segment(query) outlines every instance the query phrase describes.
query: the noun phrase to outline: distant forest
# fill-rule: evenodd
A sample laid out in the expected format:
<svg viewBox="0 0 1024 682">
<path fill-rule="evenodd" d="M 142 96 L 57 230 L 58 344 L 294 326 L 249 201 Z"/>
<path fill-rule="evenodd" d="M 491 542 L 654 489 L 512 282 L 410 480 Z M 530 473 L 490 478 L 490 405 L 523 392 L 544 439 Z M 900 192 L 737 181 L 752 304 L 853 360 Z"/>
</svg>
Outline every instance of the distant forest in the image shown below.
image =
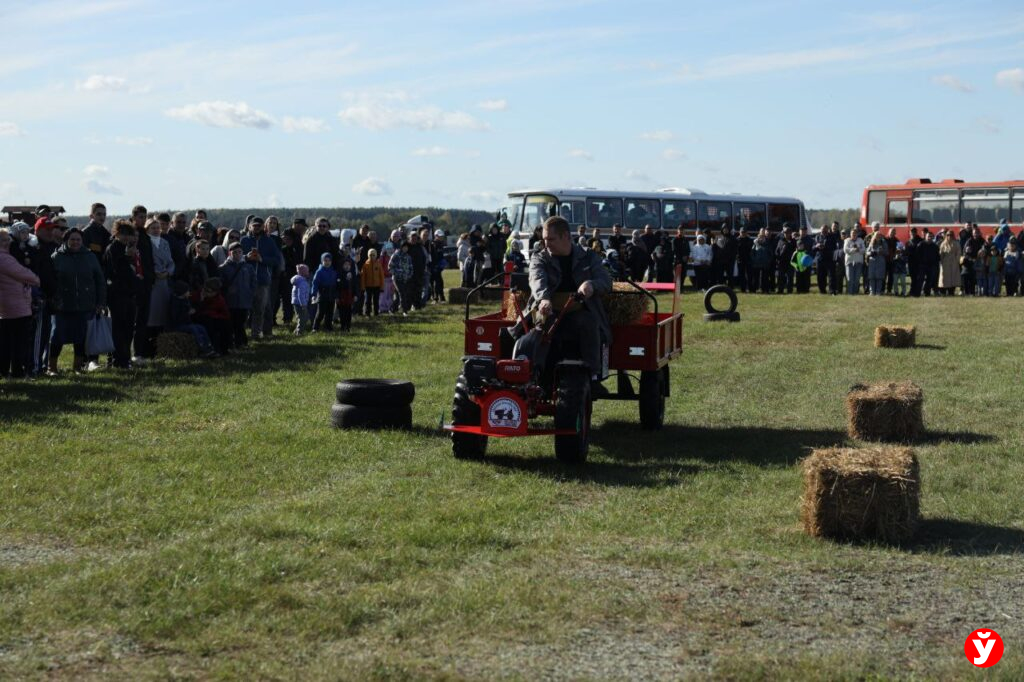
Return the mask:
<svg viewBox="0 0 1024 682">
<path fill-rule="evenodd" d="M 438 228 L 454 233 L 467 230 L 471 225 L 479 223 L 485 226 L 494 220 L 494 213 L 484 211 L 430 207 L 422 208 L 389 208 L 381 207 L 359 208 L 321 208 L 284 208 L 206 209 L 209 218 L 217 227 L 242 228 L 246 217 L 251 214 L 265 217 L 276 214 L 283 227 L 288 227 L 294 217 L 304 217 L 311 226 L 318 216 L 327 216 L 333 228 L 350 228 L 368 224 L 382 238 L 398 225 L 417 215 L 428 215 Z M 844 228 L 854 224 L 859 217 L 859 209 L 807 209 L 811 224 L 816 228 L 837 220 Z M 69 225 L 84 225 L 88 220 L 88 216 L 67 216 Z M 174 209 L 167 212 L 182 210 L 191 218 L 196 209 Z M 127 216 L 113 216 L 107 223 L 112 224 L 113 218 Z"/>
</svg>

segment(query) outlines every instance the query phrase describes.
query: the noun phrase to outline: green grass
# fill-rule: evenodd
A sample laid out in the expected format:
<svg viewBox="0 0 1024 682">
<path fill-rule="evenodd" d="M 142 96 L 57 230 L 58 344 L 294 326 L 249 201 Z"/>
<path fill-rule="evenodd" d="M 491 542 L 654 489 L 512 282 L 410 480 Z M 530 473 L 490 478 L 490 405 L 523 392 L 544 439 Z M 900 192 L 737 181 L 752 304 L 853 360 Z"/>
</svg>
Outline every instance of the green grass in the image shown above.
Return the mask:
<svg viewBox="0 0 1024 682">
<path fill-rule="evenodd" d="M 672 394 L 662 432 L 640 431 L 634 403 L 597 403 L 590 463 L 580 472 L 556 464 L 550 438 L 492 440 L 486 462 L 456 462 L 436 424 L 448 410 L 462 346 L 460 308 L 434 307 L 405 319 L 357 320 L 351 335 L 283 336 L 216 363 L 170 363 L 129 374 L 105 373 L 0 386 L 0 678 L 43 676 L 73 677 L 490 678 L 669 676 L 832 679 L 886 677 L 954 678 L 971 674 L 962 652 L 964 639 L 976 627 L 995 627 L 1006 643 L 1006 657 L 992 672 L 1009 677 L 1024 664 L 1024 536 L 1020 338 L 1024 337 L 1024 301 L 840 298 L 813 296 L 743 297 L 740 324 L 704 324 L 698 297 L 686 295 L 685 352 L 672 366 Z M 924 387 L 929 440 L 917 448 L 922 463 L 924 524 L 915 542 L 905 548 L 837 544 L 809 539 L 799 530 L 800 460 L 812 447 L 846 442 L 843 395 L 853 382 L 907 378 Z M 354 376 L 401 376 L 417 383 L 413 432 L 337 432 L 326 427 L 335 381 Z M 898 352 L 872 348 L 872 329 L 879 323 L 916 323 L 922 348 Z"/>
</svg>

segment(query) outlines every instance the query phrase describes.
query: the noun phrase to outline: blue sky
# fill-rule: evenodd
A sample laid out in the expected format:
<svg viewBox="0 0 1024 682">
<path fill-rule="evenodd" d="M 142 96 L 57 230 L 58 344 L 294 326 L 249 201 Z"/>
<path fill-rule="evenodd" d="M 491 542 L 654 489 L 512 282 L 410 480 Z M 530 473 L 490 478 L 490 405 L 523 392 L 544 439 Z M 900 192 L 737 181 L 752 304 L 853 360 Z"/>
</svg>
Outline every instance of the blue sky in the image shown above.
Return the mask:
<svg viewBox="0 0 1024 682">
<path fill-rule="evenodd" d="M 1019 2 L 928 3 L 924 2 L 604 2 L 599 0 L 391 2 L 157 2 L 152 0 L 0 1 L 0 22 L 7 36 L 0 64 L 5 103 L 0 115 L 0 203 L 60 203 L 77 213 L 98 199 L 118 213 L 139 202 L 153 208 L 414 205 L 495 208 L 509 190 L 530 186 L 586 186 L 640 190 L 677 185 L 710 191 L 793 195 L 814 207 L 856 207 L 864 185 L 919 177 L 989 180 L 1024 178 L 1024 143 L 1019 122 L 1024 106 L 1024 6 Z"/>
</svg>

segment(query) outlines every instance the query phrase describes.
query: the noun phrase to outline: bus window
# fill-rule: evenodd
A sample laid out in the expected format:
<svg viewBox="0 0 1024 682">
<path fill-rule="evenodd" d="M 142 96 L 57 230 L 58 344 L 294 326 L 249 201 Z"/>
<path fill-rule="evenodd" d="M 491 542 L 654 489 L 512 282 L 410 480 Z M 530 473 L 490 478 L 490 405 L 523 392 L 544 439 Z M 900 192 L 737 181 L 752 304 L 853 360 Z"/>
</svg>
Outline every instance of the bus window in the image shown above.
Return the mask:
<svg viewBox="0 0 1024 682">
<path fill-rule="evenodd" d="M 965 222 L 975 222 L 981 224 L 998 224 L 1002 218 L 1010 219 L 1010 200 L 1008 188 L 1000 188 L 996 189 L 964 189 L 962 197 L 961 220 Z"/>
<path fill-rule="evenodd" d="M 553 215 L 557 215 L 557 201 L 555 197 L 548 195 L 531 195 L 526 197 L 525 205 L 523 211 L 523 217 L 521 231 L 533 232 L 534 228 L 539 226 L 549 217 Z"/>
<path fill-rule="evenodd" d="M 1013 190 L 1011 217 L 1009 222 L 1014 223 L 1024 223 L 1024 188 L 1017 188 Z"/>
<path fill-rule="evenodd" d="M 622 224 L 622 204 L 621 199 L 605 198 L 593 198 L 587 200 L 587 225 L 590 227 L 609 228 L 618 223 Z"/>
<path fill-rule="evenodd" d="M 686 234 L 691 234 L 697 228 L 696 213 L 696 201 L 672 201 L 666 200 L 664 203 L 663 224 L 666 229 L 682 228 Z"/>
<path fill-rule="evenodd" d="M 799 229 L 803 224 L 801 220 L 800 204 L 768 204 L 768 227 L 773 232 L 778 232 L 783 230 L 785 224 L 789 224 L 794 230 Z"/>
<path fill-rule="evenodd" d="M 913 196 L 911 219 L 912 224 L 936 225 L 954 224 L 958 222 L 959 206 L 959 192 L 955 190 L 929 190 L 927 191 L 915 191 Z"/>
<path fill-rule="evenodd" d="M 698 214 L 699 216 L 698 223 L 700 230 L 709 229 L 716 233 L 722 228 L 723 224 L 732 228 L 732 207 L 730 202 L 710 202 L 702 201 L 699 203 Z"/>
<path fill-rule="evenodd" d="M 755 234 L 761 229 L 767 226 L 766 217 L 766 208 L 765 204 L 746 203 L 736 203 L 734 206 L 737 230 L 744 229 L 751 233 Z"/>
<path fill-rule="evenodd" d="M 867 220 L 869 225 L 874 222 L 878 222 L 883 225 L 885 221 L 885 207 L 886 191 L 870 191 L 868 194 L 868 201 Z"/>
<path fill-rule="evenodd" d="M 649 224 L 654 229 L 660 228 L 660 211 L 657 200 L 637 199 L 626 199 L 626 218 L 625 227 L 628 229 L 640 229 Z"/>
<path fill-rule="evenodd" d="M 893 225 L 906 224 L 908 217 L 908 210 L 909 202 L 906 200 L 892 200 L 888 202 L 888 208 L 886 224 Z"/>
<path fill-rule="evenodd" d="M 559 207 L 559 215 L 565 219 L 574 226 L 585 224 L 585 219 L 584 202 L 580 200 L 574 200 L 570 201 L 562 201 Z"/>
</svg>

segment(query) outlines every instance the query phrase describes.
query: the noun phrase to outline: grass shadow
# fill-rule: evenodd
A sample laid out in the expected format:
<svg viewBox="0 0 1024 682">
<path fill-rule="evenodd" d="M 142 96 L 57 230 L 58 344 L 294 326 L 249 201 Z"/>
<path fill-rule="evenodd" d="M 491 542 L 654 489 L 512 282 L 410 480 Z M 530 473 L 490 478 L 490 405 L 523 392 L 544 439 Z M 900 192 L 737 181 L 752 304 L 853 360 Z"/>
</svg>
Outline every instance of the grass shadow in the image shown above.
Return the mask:
<svg viewBox="0 0 1024 682">
<path fill-rule="evenodd" d="M 341 359 L 344 355 L 343 349 L 333 344 L 294 344 L 270 342 L 252 344 L 246 349 L 212 360 L 200 359 L 169 363 L 159 362 L 144 368 L 126 371 L 110 369 L 77 377 L 66 370 L 59 379 L 44 378 L 8 384 L 0 388 L 2 407 L 0 411 L 0 425 L 21 423 L 36 424 L 61 422 L 77 414 L 101 415 L 110 413 L 115 404 L 125 401 L 144 403 L 151 401 L 150 394 L 170 384 L 196 385 L 211 378 L 233 376 L 249 376 L 268 372 L 297 370 L 330 357 Z"/>
<path fill-rule="evenodd" d="M 638 461 L 649 460 L 664 461 L 699 460 L 710 463 L 721 462 L 744 462 L 763 465 L 788 466 L 807 455 L 809 449 L 839 445 L 847 438 L 846 433 L 838 430 L 738 426 L 734 427 L 703 427 L 673 424 L 667 424 L 659 431 L 642 431 L 638 424 L 620 421 L 604 421 L 592 431 L 592 443 L 601 446 L 610 458 L 620 461 Z"/>
<path fill-rule="evenodd" d="M 1024 554 L 1024 530 L 1009 527 L 944 518 L 922 520 L 913 540 L 903 546 L 904 550 L 915 553 L 944 554 L 958 556 L 979 556 Z"/>
<path fill-rule="evenodd" d="M 561 482 L 584 483 L 594 483 L 604 486 L 634 488 L 664 488 L 679 485 L 686 478 L 702 471 L 705 467 L 690 463 L 647 462 L 635 465 L 613 462 L 589 460 L 585 465 L 576 467 L 565 465 L 558 461 L 553 455 L 543 457 L 496 454 L 489 454 L 479 462 L 509 472 L 520 472 L 533 474 Z"/>
<path fill-rule="evenodd" d="M 913 347 L 917 349 L 932 350 L 945 350 L 946 346 L 942 345 L 928 344 L 917 344 Z"/>
<path fill-rule="evenodd" d="M 934 444 L 953 443 L 974 444 L 995 442 L 997 438 L 989 434 L 984 434 L 966 431 L 937 431 L 926 430 L 926 432 L 914 442 L 918 444 Z"/>
</svg>

